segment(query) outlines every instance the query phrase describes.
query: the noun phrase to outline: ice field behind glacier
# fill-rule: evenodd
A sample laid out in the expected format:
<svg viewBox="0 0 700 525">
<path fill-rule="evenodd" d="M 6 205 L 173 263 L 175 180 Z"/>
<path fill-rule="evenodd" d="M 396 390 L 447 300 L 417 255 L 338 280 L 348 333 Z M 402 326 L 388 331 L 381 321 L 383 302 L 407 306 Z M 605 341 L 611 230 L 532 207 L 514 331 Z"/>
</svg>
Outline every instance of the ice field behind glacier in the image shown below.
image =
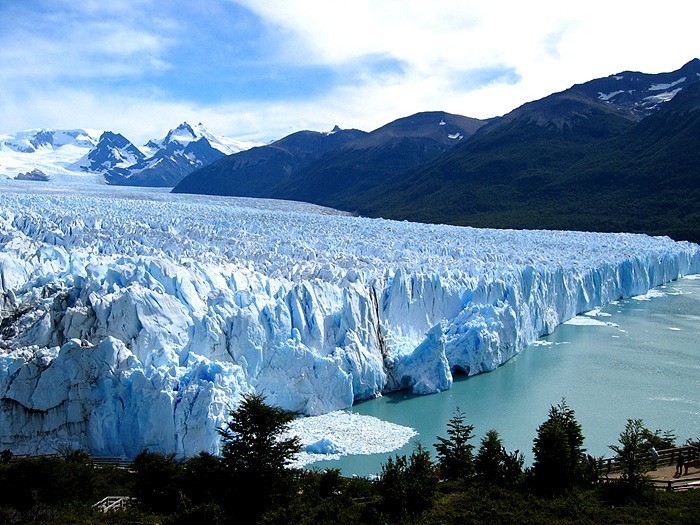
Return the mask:
<svg viewBox="0 0 700 525">
<path fill-rule="evenodd" d="M 307 415 L 326 414 L 382 393 L 404 388 L 423 395 L 449 389 L 455 372 L 473 374 L 493 370 L 532 342 L 574 316 L 617 299 L 646 293 L 652 287 L 700 270 L 700 246 L 646 235 L 478 229 L 359 218 L 303 203 L 165 194 L 157 191 L 99 189 L 79 191 L 5 183 L 0 198 L 0 292 L 2 299 L 0 334 L 0 447 L 19 452 L 47 452 L 61 445 L 85 448 L 94 454 L 132 456 L 145 448 L 182 455 L 219 451 L 217 429 L 245 392 L 262 393 L 270 403 Z M 343 446 L 321 437 L 316 425 L 307 452 L 339 453 Z M 355 427 L 372 427 L 371 420 L 353 421 Z M 398 440 L 410 438 L 409 432 L 395 432 Z"/>
</svg>

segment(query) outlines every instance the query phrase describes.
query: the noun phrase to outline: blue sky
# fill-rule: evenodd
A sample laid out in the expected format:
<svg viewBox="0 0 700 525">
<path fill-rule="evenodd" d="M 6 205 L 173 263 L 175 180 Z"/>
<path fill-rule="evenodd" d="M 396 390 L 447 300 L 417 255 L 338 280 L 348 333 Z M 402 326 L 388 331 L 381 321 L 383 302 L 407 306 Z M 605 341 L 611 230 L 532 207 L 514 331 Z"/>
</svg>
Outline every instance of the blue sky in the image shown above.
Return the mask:
<svg viewBox="0 0 700 525">
<path fill-rule="evenodd" d="M 583 10 L 561 1 L 449 0 L 169 0 L 0 0 L 0 133 L 39 127 L 82 127 L 120 131 L 136 143 L 161 136 L 182 121 L 202 122 L 216 133 L 240 138 L 275 139 L 300 129 L 330 130 L 335 124 L 369 130 L 400 117 L 420 111 L 441 110 L 482 118 L 503 114 L 521 104 L 590 79 L 630 69 L 649 72 L 672 71 L 700 54 L 700 40 L 696 36 L 695 2 L 675 2 L 672 9 L 648 10 L 640 3 L 589 1 Z"/>
</svg>

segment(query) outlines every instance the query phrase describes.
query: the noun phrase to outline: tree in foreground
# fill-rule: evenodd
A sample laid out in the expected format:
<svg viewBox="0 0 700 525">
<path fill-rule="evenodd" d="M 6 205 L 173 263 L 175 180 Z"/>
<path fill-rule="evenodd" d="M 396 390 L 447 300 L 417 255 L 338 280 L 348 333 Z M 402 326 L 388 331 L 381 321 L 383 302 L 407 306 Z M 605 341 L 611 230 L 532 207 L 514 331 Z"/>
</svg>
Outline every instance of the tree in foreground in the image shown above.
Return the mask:
<svg viewBox="0 0 700 525">
<path fill-rule="evenodd" d="M 538 429 L 533 448 L 534 460 L 532 470 L 537 491 L 539 495 L 552 496 L 559 495 L 569 490 L 584 480 L 584 452 L 583 443 L 584 439 L 580 424 L 576 421 L 574 412 L 563 399 L 558 405 L 550 407 L 549 417 Z"/>
<path fill-rule="evenodd" d="M 296 472 L 287 467 L 301 448 L 298 437 L 284 438 L 283 435 L 289 424 L 295 417 L 293 413 L 266 404 L 262 395 L 245 395 L 239 407 L 230 413 L 231 419 L 220 432 L 222 439 L 222 461 L 232 490 L 227 496 L 226 506 L 230 513 L 243 523 L 253 523 L 267 511 L 284 504 L 293 494 L 293 488 Z"/>
<path fill-rule="evenodd" d="M 402 520 L 407 517 L 413 517 L 432 507 L 439 480 L 437 470 L 430 458 L 430 454 L 418 443 L 414 451 L 408 459 L 404 456 L 398 456 L 389 459 L 387 463 L 383 465 L 377 488 L 381 499 L 381 509 L 391 520 Z"/>
<path fill-rule="evenodd" d="M 439 473 L 441 478 L 447 480 L 469 479 L 474 475 L 474 469 L 473 446 L 470 442 L 473 436 L 473 425 L 464 424 L 465 415 L 458 409 L 447 425 L 449 438 L 437 437 L 438 443 L 434 445 L 437 451 Z"/>
<path fill-rule="evenodd" d="M 620 434 L 618 440 L 621 445 L 610 445 L 611 449 L 616 453 L 620 461 L 622 469 L 621 483 L 627 490 L 629 495 L 640 494 L 644 490 L 646 483 L 646 472 L 654 469 L 656 465 L 656 459 L 652 457 L 651 450 L 653 445 L 648 436 L 654 436 L 644 425 L 642 419 L 628 419 L 625 428 Z"/>
<path fill-rule="evenodd" d="M 520 482 L 523 471 L 524 457 L 517 451 L 508 454 L 503 445 L 497 430 L 490 429 L 482 439 L 480 447 L 474 461 L 476 475 L 477 479 L 485 483 L 507 487 L 516 485 Z"/>
<path fill-rule="evenodd" d="M 134 473 L 134 480 L 133 493 L 142 507 L 146 510 L 164 514 L 168 514 L 176 511 L 179 505 L 179 495 L 180 467 L 173 454 L 166 454 L 144 450 L 134 458 L 132 466 Z"/>
</svg>

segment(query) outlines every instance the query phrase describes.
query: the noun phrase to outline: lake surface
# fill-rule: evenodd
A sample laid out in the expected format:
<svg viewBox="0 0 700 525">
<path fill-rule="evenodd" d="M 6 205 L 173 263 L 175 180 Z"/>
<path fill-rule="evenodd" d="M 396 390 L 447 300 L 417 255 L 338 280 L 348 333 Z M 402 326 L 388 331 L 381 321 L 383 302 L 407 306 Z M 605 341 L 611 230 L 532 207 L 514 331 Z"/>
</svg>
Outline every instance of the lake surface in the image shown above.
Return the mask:
<svg viewBox="0 0 700 525">
<path fill-rule="evenodd" d="M 466 416 L 466 422 L 475 426 L 473 443 L 476 448 L 487 430 L 493 428 L 499 432 L 508 451 L 519 449 L 530 464 L 532 460 L 532 444 L 537 428 L 547 417 L 549 407 L 564 398 L 574 411 L 586 438 L 584 445 L 594 456 L 613 455 L 607 445 L 615 444 L 628 418 L 641 418 L 649 429 L 673 430 L 681 444 L 688 438 L 700 438 L 700 278 L 692 276 L 655 289 L 647 296 L 619 301 L 601 308 L 599 315 L 576 318 L 592 324 L 564 324 L 493 372 L 470 377 L 457 377 L 451 390 L 436 395 L 416 396 L 401 392 L 357 404 L 350 411 L 414 428 L 419 434 L 404 447 L 392 453 L 360 456 L 346 456 L 336 461 L 317 462 L 312 466 L 320 468 L 340 468 L 344 474 L 371 475 L 380 471 L 382 463 L 395 454 L 410 454 L 416 441 L 421 441 L 432 453 L 436 435 L 446 436 L 446 425 L 459 407 Z"/>
</svg>

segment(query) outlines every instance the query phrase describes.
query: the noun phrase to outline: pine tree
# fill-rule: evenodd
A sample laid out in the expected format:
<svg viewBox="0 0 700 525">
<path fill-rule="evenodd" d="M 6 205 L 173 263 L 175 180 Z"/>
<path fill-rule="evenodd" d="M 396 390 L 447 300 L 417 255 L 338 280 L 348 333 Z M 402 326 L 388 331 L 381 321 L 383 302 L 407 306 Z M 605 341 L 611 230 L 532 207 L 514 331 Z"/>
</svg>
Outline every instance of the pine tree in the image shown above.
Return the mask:
<svg viewBox="0 0 700 525">
<path fill-rule="evenodd" d="M 438 442 L 435 446 L 438 458 L 438 466 L 441 478 L 448 480 L 467 479 L 471 478 L 474 473 L 473 445 L 468 442 L 472 439 L 473 425 L 464 424 L 465 416 L 458 408 L 455 415 L 449 422 L 447 432 L 449 438 L 437 437 Z"/>
<path fill-rule="evenodd" d="M 655 468 L 656 461 L 651 455 L 652 444 L 649 439 L 650 431 L 644 427 L 642 419 L 628 419 L 624 430 L 620 434 L 618 440 L 620 445 L 612 445 L 608 446 L 619 456 L 622 469 L 621 483 L 626 487 L 631 495 L 643 492 L 646 482 L 645 473 Z"/>
<path fill-rule="evenodd" d="M 567 491 L 583 481 L 584 477 L 583 461 L 585 450 L 583 446 L 584 439 L 580 424 L 576 421 L 574 412 L 562 398 L 560 404 L 550 407 L 549 417 L 538 429 L 533 448 L 534 456 L 533 471 L 536 487 L 539 494 L 544 495 L 557 495 Z"/>
<path fill-rule="evenodd" d="M 230 413 L 231 420 L 220 432 L 222 439 L 222 460 L 230 481 L 232 491 L 226 502 L 229 509 L 245 522 L 252 523 L 267 511 L 285 503 L 292 494 L 295 472 L 287 467 L 293 458 L 301 449 L 298 437 L 285 438 L 281 437 L 288 425 L 295 417 L 293 413 L 265 404 L 263 395 L 246 395 L 238 408 Z"/>
<path fill-rule="evenodd" d="M 407 517 L 417 516 L 432 506 L 439 479 L 436 468 L 430 459 L 430 455 L 419 442 L 414 451 L 408 459 L 404 456 L 397 456 L 388 460 L 386 464 L 382 465 L 382 473 L 378 481 L 377 489 L 381 498 L 381 508 L 384 514 L 393 520 L 401 520 Z"/>
<path fill-rule="evenodd" d="M 481 482 L 503 486 L 513 486 L 519 483 L 521 479 L 524 460 L 523 456 L 517 450 L 513 453 L 508 453 L 503 446 L 500 436 L 496 430 L 490 429 L 482 439 L 480 447 L 474 461 L 476 476 Z"/>
</svg>

